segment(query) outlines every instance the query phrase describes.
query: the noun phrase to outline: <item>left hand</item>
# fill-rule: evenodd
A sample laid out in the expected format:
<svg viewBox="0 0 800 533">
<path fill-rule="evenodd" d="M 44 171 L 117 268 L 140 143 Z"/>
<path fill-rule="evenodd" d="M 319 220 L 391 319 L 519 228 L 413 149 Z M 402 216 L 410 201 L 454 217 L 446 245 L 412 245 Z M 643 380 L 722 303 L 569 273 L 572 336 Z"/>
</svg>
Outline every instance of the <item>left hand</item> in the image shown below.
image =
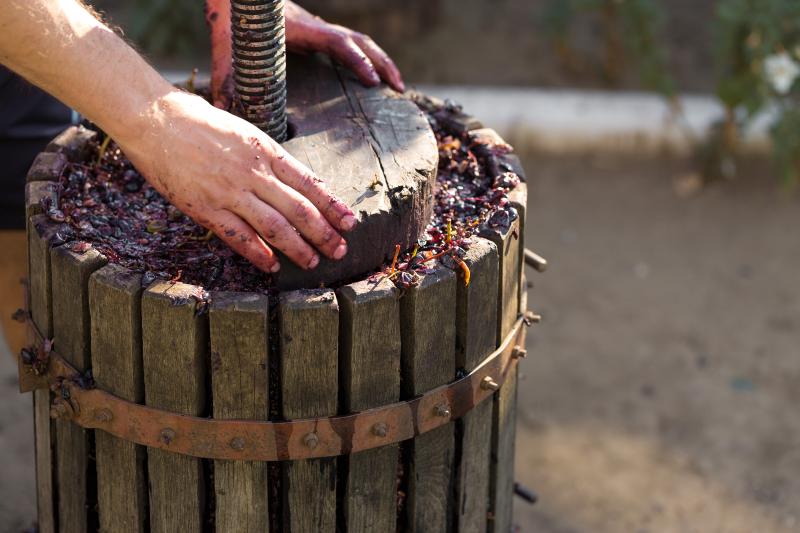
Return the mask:
<svg viewBox="0 0 800 533">
<path fill-rule="evenodd" d="M 401 93 L 405 88 L 400 72 L 389 56 L 368 36 L 339 25 L 331 24 L 312 14 L 291 1 L 285 3 L 285 30 L 287 50 L 301 52 L 323 52 L 353 71 L 363 84 L 376 87 L 382 80 Z M 215 106 L 227 110 L 233 92 L 232 73 L 232 57 L 230 0 L 206 0 L 206 18 L 211 30 L 212 61 L 211 88 Z"/>
<path fill-rule="evenodd" d="M 389 56 L 367 35 L 354 31 L 342 26 L 328 23 L 321 18 L 313 15 L 290 0 L 285 7 L 286 31 L 286 40 L 287 48 L 292 51 L 313 51 L 325 53 L 353 71 L 366 86 L 376 86 L 383 80 L 396 90 L 403 93 L 405 88 L 400 72 Z"/>
</svg>

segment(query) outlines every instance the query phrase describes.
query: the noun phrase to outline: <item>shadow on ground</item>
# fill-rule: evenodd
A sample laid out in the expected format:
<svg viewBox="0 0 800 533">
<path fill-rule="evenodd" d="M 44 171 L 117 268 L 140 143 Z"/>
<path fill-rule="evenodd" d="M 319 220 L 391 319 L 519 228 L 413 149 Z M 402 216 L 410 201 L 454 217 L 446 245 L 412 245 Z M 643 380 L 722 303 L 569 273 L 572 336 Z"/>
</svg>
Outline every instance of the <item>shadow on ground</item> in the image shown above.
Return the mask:
<svg viewBox="0 0 800 533">
<path fill-rule="evenodd" d="M 800 417 L 796 414 L 800 395 L 800 288 L 796 275 L 800 254 L 800 196 L 789 194 L 757 166 L 737 181 L 713 185 L 694 197 L 680 198 L 671 181 L 688 167 L 675 160 L 619 161 L 599 158 L 561 159 L 525 156 L 525 168 L 534 179 L 529 204 L 528 245 L 550 259 L 551 269 L 544 275 L 527 274 L 537 285 L 529 293 L 529 306 L 545 315 L 545 321 L 531 333 L 520 390 L 516 467 L 518 480 L 537 491 L 542 501 L 533 508 L 517 500 L 514 514 L 522 532 L 775 532 L 800 530 Z"/>
<path fill-rule="evenodd" d="M 537 286 L 530 294 L 530 306 L 545 315 L 545 323 L 531 331 L 528 359 L 523 362 L 517 449 L 517 479 L 538 492 L 542 501 L 533 508 L 517 501 L 516 520 L 523 532 L 551 533 L 688 532 L 779 532 L 800 530 L 800 347 L 800 289 L 796 273 L 800 258 L 800 196 L 785 194 L 773 179 L 754 171 L 736 181 L 713 186 L 694 197 L 682 198 L 675 194 L 671 178 L 686 171 L 685 163 L 672 160 L 632 160 L 527 156 L 525 166 L 532 178 L 528 245 L 548 257 L 553 267 L 543 276 L 528 274 Z M 0 530 L 15 532 L 29 525 L 34 515 L 33 461 L 29 397 L 18 396 L 10 357 L 3 352 L 0 359 Z"/>
</svg>

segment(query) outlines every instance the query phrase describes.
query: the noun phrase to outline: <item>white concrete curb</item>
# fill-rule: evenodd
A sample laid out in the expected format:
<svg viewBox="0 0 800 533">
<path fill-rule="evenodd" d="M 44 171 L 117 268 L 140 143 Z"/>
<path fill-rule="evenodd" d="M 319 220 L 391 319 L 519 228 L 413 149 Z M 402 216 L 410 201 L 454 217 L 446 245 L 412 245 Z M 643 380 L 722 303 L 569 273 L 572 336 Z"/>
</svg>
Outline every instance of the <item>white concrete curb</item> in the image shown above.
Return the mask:
<svg viewBox="0 0 800 533">
<path fill-rule="evenodd" d="M 683 119 L 677 118 L 663 98 L 655 94 L 635 92 L 586 91 L 582 90 L 443 86 L 422 86 L 418 90 L 442 98 L 449 98 L 463 105 L 466 112 L 480 119 L 487 127 L 491 127 L 510 140 L 547 152 L 562 153 L 601 151 L 630 152 L 654 152 L 661 151 L 689 153 L 695 145 L 706 137 L 711 126 L 723 118 L 723 108 L 712 95 L 682 95 Z M 766 113 L 756 120 L 744 135 L 742 148 L 749 152 L 762 152 L 770 148 L 769 132 L 770 114 Z"/>
</svg>

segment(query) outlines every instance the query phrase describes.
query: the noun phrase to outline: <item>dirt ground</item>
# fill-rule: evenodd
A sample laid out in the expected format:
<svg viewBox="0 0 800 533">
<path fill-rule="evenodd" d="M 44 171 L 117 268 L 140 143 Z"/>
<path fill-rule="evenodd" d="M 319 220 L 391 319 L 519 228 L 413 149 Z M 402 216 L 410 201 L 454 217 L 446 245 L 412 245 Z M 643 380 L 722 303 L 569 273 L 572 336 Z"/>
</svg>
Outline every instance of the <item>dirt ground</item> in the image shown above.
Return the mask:
<svg viewBox="0 0 800 533">
<path fill-rule="evenodd" d="M 528 245 L 549 258 L 552 268 L 544 275 L 528 274 L 537 287 L 530 294 L 530 307 L 542 313 L 546 320 L 531 332 L 520 391 L 517 451 L 517 479 L 540 494 L 540 502 L 533 507 L 517 501 L 516 520 L 522 532 L 554 533 L 683 532 L 769 532 L 800 531 L 800 389 L 800 286 L 795 279 L 800 257 L 800 195 L 788 195 L 763 173 L 710 187 L 698 195 L 684 199 L 675 193 L 672 179 L 689 168 L 680 161 L 585 158 L 547 158 L 526 155 L 526 168 L 532 177 Z M 34 515 L 33 463 L 29 397 L 18 396 L 10 356 L 0 355 L 0 530 L 15 532 L 30 524 Z"/>
<path fill-rule="evenodd" d="M 529 294 L 530 306 L 543 314 L 546 320 L 531 333 L 520 392 L 517 451 L 517 479 L 540 494 L 541 502 L 533 507 L 517 502 L 514 514 L 522 532 L 767 532 L 800 531 L 800 386 L 800 287 L 796 280 L 796 266 L 800 258 L 800 197 L 789 195 L 756 168 L 751 177 L 712 186 L 693 198 L 680 198 L 674 191 L 672 178 L 688 168 L 680 162 L 579 159 L 568 161 L 526 157 L 526 169 L 536 177 L 529 204 L 528 245 L 549 259 L 552 267 L 544 276 L 528 274 L 537 285 Z"/>
</svg>

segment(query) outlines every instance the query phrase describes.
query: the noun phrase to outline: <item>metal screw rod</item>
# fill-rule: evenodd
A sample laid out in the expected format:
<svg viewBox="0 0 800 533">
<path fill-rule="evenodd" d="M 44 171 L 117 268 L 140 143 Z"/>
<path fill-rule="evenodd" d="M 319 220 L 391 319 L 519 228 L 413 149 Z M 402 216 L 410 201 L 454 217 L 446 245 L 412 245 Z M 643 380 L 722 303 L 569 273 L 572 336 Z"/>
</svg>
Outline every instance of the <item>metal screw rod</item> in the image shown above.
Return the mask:
<svg viewBox="0 0 800 533">
<path fill-rule="evenodd" d="M 234 86 L 242 115 L 249 121 L 264 131 L 278 142 L 286 141 L 287 129 L 286 102 L 286 68 L 284 0 L 231 0 L 231 14 L 233 41 Z"/>
</svg>

